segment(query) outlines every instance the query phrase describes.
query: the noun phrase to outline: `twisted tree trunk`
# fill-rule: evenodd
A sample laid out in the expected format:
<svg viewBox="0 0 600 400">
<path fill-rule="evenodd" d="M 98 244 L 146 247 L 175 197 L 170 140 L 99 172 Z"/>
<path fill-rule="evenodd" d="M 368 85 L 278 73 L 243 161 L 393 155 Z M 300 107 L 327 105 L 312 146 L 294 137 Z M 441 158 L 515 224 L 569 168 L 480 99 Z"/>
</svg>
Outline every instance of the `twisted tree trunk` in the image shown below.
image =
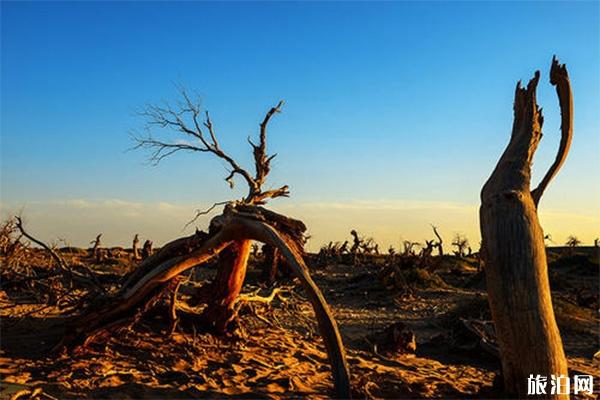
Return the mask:
<svg viewBox="0 0 600 400">
<path fill-rule="evenodd" d="M 281 111 L 283 100 L 268 111 L 261 124 L 258 145 L 250 141 L 255 167 L 255 175 L 242 167 L 221 147 L 208 112 L 202 113 L 199 99 L 194 100 L 182 89 L 182 98 L 176 109 L 167 104 L 158 106 L 149 105 L 139 114 L 148 119 L 148 132 L 153 127 L 172 128 L 194 141 L 164 141 L 151 137 L 136 137 L 136 148 L 152 149 L 151 161 L 155 163 L 179 151 L 209 153 L 222 160 L 229 166 L 229 173 L 225 179 L 233 189 L 235 176 L 242 178 L 250 190 L 244 200 L 227 203 L 223 214 L 212 219 L 209 234 L 199 232 L 191 237 L 179 239 L 168 244 L 155 255 L 148 257 L 126 281 L 120 291 L 96 300 L 80 318 L 72 324 L 61 345 L 65 347 L 76 345 L 112 328 L 134 321 L 169 287 L 169 283 L 186 270 L 204 263 L 226 249 L 226 253 L 220 259 L 218 276 L 210 290 L 197 293 L 193 302 L 205 302 L 209 305 L 203 315 L 208 327 L 218 331 L 225 331 L 234 316 L 232 305 L 240 291 L 245 276 L 251 240 L 257 240 L 271 245 L 279 251 L 303 286 L 314 309 L 328 353 L 334 377 L 336 397 L 350 398 L 349 372 L 339 331 L 327 304 L 310 276 L 302 258 L 306 227 L 301 221 L 291 219 L 260 207 L 270 199 L 289 196 L 288 185 L 265 191 L 261 188 L 265 183 L 275 155 L 267 155 L 267 126 L 272 116 Z M 198 212 L 192 221 L 212 210 L 219 203 L 215 203 L 210 209 Z M 203 124 L 199 119 L 201 114 L 207 115 Z"/>
<path fill-rule="evenodd" d="M 154 304 L 180 274 L 189 269 L 204 263 L 226 251 L 219 266 L 224 272 L 219 272 L 216 287 L 221 289 L 217 296 L 217 302 L 213 297 L 209 303 L 210 312 L 205 312 L 204 317 L 215 324 L 228 324 L 231 320 L 230 307 L 242 285 L 250 249 L 250 240 L 256 240 L 270 245 L 278 250 L 295 276 L 299 279 L 314 310 L 327 351 L 332 370 L 336 398 L 351 398 L 349 372 L 342 340 L 332 314 L 322 294 L 310 276 L 301 255 L 298 233 L 306 231 L 304 224 L 257 206 L 238 205 L 225 208 L 225 213 L 212 219 L 209 233 L 198 232 L 194 235 L 176 240 L 166 245 L 158 252 L 143 262 L 137 270 L 128 277 L 118 292 L 96 299 L 84 313 L 71 322 L 61 343 L 57 348 L 66 349 L 85 345 L 95 338 L 108 334 L 115 329 L 132 323 Z"/>
<path fill-rule="evenodd" d="M 562 124 L 562 134 L 561 145 L 555 161 L 538 187 L 531 192 L 530 183 L 532 159 L 542 135 L 541 131 L 543 118 L 536 101 L 536 89 L 540 75 L 538 71 L 525 89 L 517 85 L 514 107 L 514 121 L 511 139 L 491 176 L 482 189 L 481 198 L 480 219 L 488 297 L 500 347 L 505 389 L 508 394 L 522 398 L 527 396 L 527 380 L 530 375 L 554 376 L 567 375 L 567 364 L 560 335 L 553 312 L 543 232 L 538 219 L 537 206 L 543 192 L 566 158 L 572 135 L 572 98 L 569 80 L 566 68 L 553 59 L 550 76 L 552 84 L 556 86 L 561 108 Z M 545 398 L 568 398 L 569 395 L 551 394 L 549 384 Z"/>
<path fill-rule="evenodd" d="M 210 294 L 212 299 L 203 312 L 201 318 L 206 326 L 211 330 L 218 333 L 223 333 L 227 331 L 230 324 L 235 317 L 234 306 L 235 301 L 241 291 L 246 274 L 247 266 L 251 248 L 251 240 L 241 240 L 235 242 L 219 255 L 219 268 L 215 279 L 210 289 Z"/>
</svg>

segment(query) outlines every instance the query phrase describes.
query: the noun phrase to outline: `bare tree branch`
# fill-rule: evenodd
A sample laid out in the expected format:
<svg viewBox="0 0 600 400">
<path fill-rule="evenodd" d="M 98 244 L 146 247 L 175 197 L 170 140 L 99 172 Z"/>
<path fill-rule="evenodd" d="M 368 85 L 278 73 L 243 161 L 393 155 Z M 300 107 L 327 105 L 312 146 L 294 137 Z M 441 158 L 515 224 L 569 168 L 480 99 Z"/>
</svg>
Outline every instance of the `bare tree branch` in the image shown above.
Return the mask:
<svg viewBox="0 0 600 400">
<path fill-rule="evenodd" d="M 573 100 L 569 77 L 565 64 L 560 64 L 554 55 L 552 62 L 550 74 L 550 83 L 555 86 L 559 101 L 561 112 L 561 139 L 558 151 L 555 160 L 536 189 L 531 192 L 534 202 L 537 206 L 548 184 L 558 172 L 566 159 L 572 141 L 573 133 Z"/>
<path fill-rule="evenodd" d="M 209 113 L 205 111 L 205 119 L 201 123 L 199 117 L 201 113 L 200 102 L 192 99 L 184 88 L 179 88 L 181 99 L 177 104 L 177 109 L 172 108 L 167 102 L 164 106 L 148 105 L 137 114 L 146 119 L 146 128 L 149 132 L 154 128 L 167 128 L 191 137 L 194 142 L 182 141 L 165 141 L 155 138 L 150 134 L 144 137 L 134 135 L 133 139 L 136 143 L 133 149 L 146 149 L 151 151 L 149 159 L 154 166 L 164 159 L 180 151 L 210 153 L 223 160 L 228 164 L 228 174 L 224 180 L 233 188 L 235 175 L 241 176 L 248 186 L 249 192 L 243 202 L 247 204 L 263 204 L 270 198 L 289 196 L 289 191 L 287 186 L 272 190 L 263 191 L 262 187 L 270 171 L 270 163 L 276 155 L 266 155 L 267 126 L 273 115 L 281 111 L 283 100 L 268 111 L 260 125 L 259 144 L 256 145 L 249 140 L 252 147 L 256 172 L 254 176 L 238 164 L 236 160 L 223 150 L 220 145 L 212 122 Z"/>
<path fill-rule="evenodd" d="M 51 256 L 61 270 L 68 271 L 70 272 L 68 267 L 64 260 L 60 257 L 56 251 L 43 242 L 35 238 L 26 232 L 23 226 L 22 218 L 19 216 L 15 216 L 16 226 L 19 230 L 23 236 L 35 243 L 46 250 Z"/>
<path fill-rule="evenodd" d="M 86 276 L 72 269 L 56 251 L 42 241 L 37 239 L 26 232 L 23 226 L 23 222 L 21 216 L 15 216 L 16 226 L 23 236 L 35 243 L 47 251 L 58 266 L 60 273 L 69 279 L 73 280 L 74 279 L 94 288 L 95 289 L 99 289 L 104 292 L 105 290 L 103 286 L 97 280 L 94 273 L 86 266 L 80 266 L 86 271 Z"/>
<path fill-rule="evenodd" d="M 185 230 L 189 225 L 190 225 L 196 221 L 200 216 L 205 215 L 209 213 L 215 208 L 220 205 L 224 205 L 230 203 L 229 201 L 224 201 L 220 202 L 216 202 L 211 206 L 207 209 L 202 211 L 200 210 L 196 210 L 196 214 L 193 218 L 193 219 L 188 222 L 184 227 Z"/>
<path fill-rule="evenodd" d="M 275 113 L 279 113 L 284 102 L 280 101 L 277 105 L 269 110 L 260 126 L 259 146 L 258 146 L 249 141 L 253 149 L 256 171 L 255 180 L 259 186 L 263 184 L 266 177 L 270 171 L 270 161 L 277 155 L 267 156 L 266 151 L 266 134 L 267 126 L 270 120 Z"/>
</svg>

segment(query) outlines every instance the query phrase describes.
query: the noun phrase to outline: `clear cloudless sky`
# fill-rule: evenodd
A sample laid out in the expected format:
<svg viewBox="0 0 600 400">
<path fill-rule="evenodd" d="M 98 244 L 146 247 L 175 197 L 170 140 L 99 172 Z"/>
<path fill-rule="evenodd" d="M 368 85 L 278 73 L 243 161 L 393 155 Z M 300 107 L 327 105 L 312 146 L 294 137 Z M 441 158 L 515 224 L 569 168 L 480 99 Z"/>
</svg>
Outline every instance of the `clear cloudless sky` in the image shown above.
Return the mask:
<svg viewBox="0 0 600 400">
<path fill-rule="evenodd" d="M 125 244 L 136 231 L 161 243 L 177 236 L 196 208 L 243 195 L 241 189 L 231 191 L 222 179 L 227 175 L 223 163 L 203 154 L 179 154 L 155 167 L 148 165 L 146 152 L 126 151 L 132 144 L 128 133 L 143 126 L 133 112 L 145 103 L 177 99 L 177 83 L 196 91 L 211 114 L 223 147 L 251 168 L 247 136 L 256 134 L 264 113 L 281 98 L 287 102 L 270 126 L 269 149 L 278 153 L 270 181 L 273 187 L 289 183 L 293 197 L 272 202 L 274 208 L 306 220 L 313 235 L 313 248 L 328 240 L 344 240 L 353 227 L 385 244 L 397 244 L 403 238 L 421 240 L 431 236 L 429 222 L 438 223 L 447 237 L 461 231 L 477 243 L 479 192 L 509 139 L 515 82 L 528 80 L 538 68 L 543 75 L 537 98 L 545 113 L 544 136 L 535 160 L 534 183 L 538 181 L 552 161 L 559 143 L 559 106 L 554 90 L 547 78 L 553 53 L 569 67 L 575 102 L 575 131 L 571 154 L 541 203 L 541 223 L 560 243 L 571 233 L 589 243 L 600 234 L 600 61 L 599 2 L 241 2 L 1 2 L 1 7 L 1 198 L 3 215 L 23 208 L 31 228 L 48 241 L 61 237 L 78 246 L 87 243 L 98 232 L 104 232 L 107 243 Z"/>
</svg>

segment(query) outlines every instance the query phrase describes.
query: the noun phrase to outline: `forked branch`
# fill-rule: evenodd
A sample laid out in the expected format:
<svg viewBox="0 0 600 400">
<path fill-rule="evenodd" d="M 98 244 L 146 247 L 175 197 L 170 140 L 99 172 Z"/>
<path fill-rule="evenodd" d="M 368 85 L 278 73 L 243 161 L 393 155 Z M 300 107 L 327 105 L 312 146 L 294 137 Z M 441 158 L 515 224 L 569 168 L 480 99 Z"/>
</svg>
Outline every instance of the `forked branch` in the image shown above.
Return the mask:
<svg viewBox="0 0 600 400">
<path fill-rule="evenodd" d="M 268 198 L 285 197 L 289 196 L 288 186 L 283 186 L 278 189 L 263 191 L 263 186 L 270 171 L 270 164 L 276 154 L 268 155 L 266 143 L 267 137 L 267 126 L 273 115 L 281 111 L 283 100 L 268 111 L 260 126 L 259 143 L 255 144 L 249 140 L 252 147 L 256 171 L 254 176 L 231 156 L 223 150 L 219 143 L 212 121 L 208 112 L 202 112 L 199 100 L 193 101 L 184 88 L 180 88 L 180 93 L 182 100 L 178 102 L 176 109 L 166 102 L 163 106 L 155 105 L 148 105 L 137 114 L 146 119 L 146 130 L 150 132 L 155 128 L 165 128 L 184 134 L 185 140 L 167 141 L 155 138 L 150 133 L 146 136 L 132 136 L 136 144 L 133 149 L 141 148 L 150 150 L 150 161 L 155 165 L 159 163 L 165 158 L 181 151 L 192 152 L 210 153 L 228 164 L 229 173 L 224 180 L 233 188 L 235 175 L 239 175 L 246 183 L 249 189 L 248 195 L 241 202 L 247 204 L 264 204 Z M 204 119 L 200 120 L 203 113 Z"/>
</svg>

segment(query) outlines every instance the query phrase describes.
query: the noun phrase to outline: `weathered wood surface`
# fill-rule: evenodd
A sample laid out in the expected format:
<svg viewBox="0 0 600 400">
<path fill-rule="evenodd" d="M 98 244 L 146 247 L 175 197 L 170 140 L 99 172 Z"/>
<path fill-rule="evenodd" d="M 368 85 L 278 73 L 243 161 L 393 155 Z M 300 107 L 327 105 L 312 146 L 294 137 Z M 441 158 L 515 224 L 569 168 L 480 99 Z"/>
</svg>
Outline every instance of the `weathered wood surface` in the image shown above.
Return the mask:
<svg viewBox="0 0 600 400">
<path fill-rule="evenodd" d="M 551 83 L 556 86 L 561 108 L 562 124 L 562 137 L 558 155 L 538 188 L 530 190 L 531 168 L 534 154 L 542 136 L 543 117 L 536 101 L 536 90 L 540 74 L 536 73 L 525 89 L 517 84 L 514 107 L 514 122 L 510 141 L 492 174 L 484 186 L 481 195 L 480 219 L 482 239 L 482 254 L 485 264 L 488 296 L 501 354 L 505 388 L 509 395 L 525 398 L 527 394 L 527 379 L 531 374 L 544 376 L 567 375 L 567 364 L 552 305 L 543 230 L 538 219 L 537 206 L 543 192 L 566 158 L 572 135 L 572 98 L 567 69 L 553 58 L 550 76 Z M 551 394 L 549 390 L 546 398 L 563 399 L 570 396 Z"/>
</svg>

